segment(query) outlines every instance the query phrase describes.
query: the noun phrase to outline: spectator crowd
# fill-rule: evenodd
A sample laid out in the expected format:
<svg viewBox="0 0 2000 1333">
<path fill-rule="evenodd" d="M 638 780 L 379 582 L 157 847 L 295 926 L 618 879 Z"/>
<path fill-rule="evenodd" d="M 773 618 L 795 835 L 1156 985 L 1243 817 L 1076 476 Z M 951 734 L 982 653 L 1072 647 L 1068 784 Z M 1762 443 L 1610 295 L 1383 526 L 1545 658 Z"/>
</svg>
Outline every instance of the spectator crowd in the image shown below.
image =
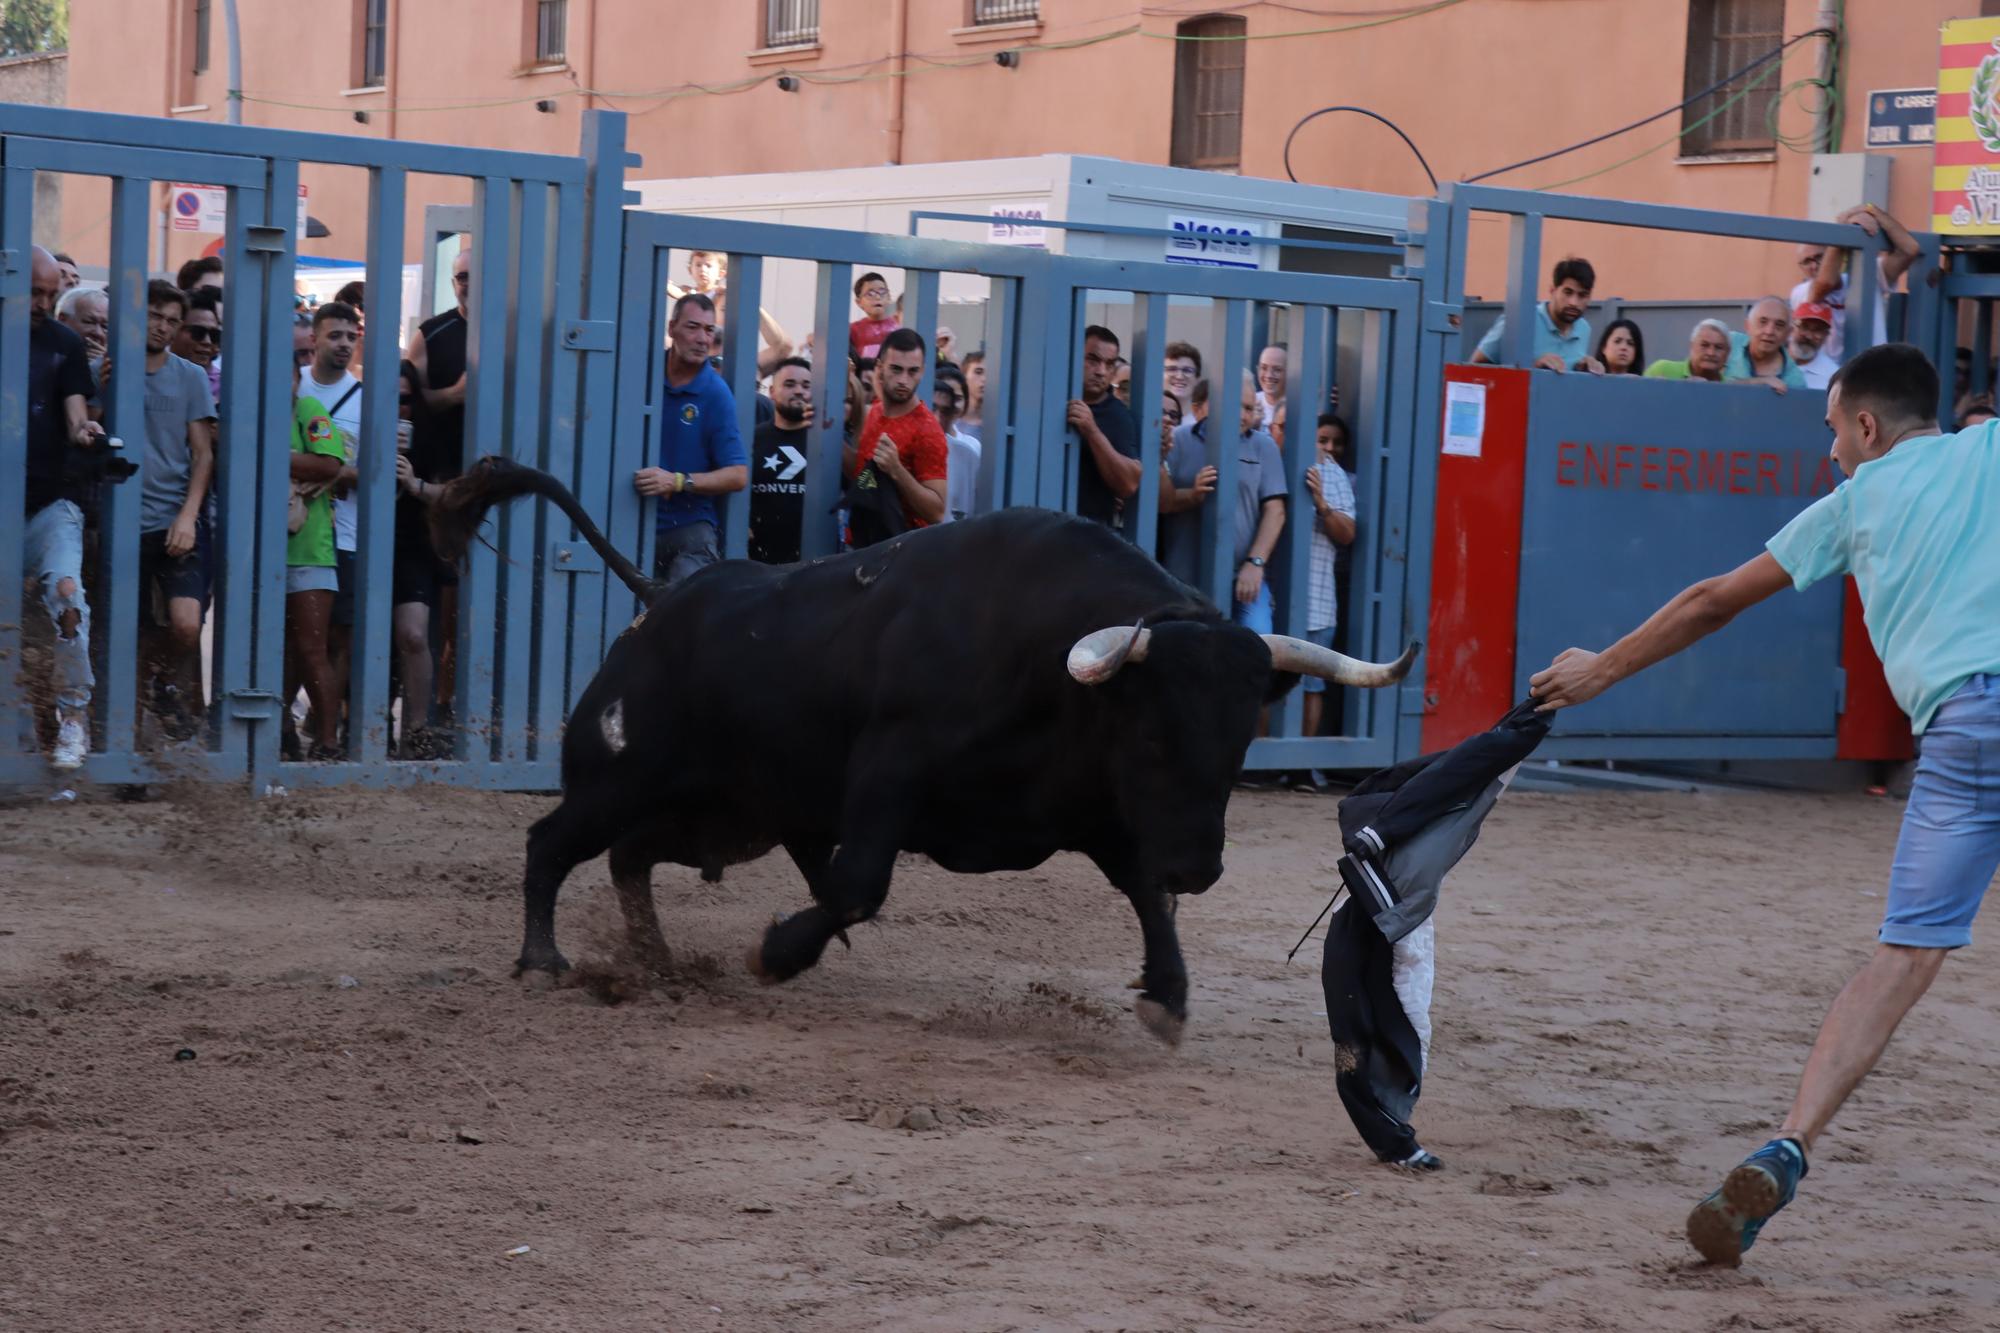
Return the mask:
<svg viewBox="0 0 2000 1333">
<path fill-rule="evenodd" d="M 651 508 L 656 577 L 671 585 L 722 559 L 725 496 L 748 490 L 748 556 L 770 564 L 798 561 L 812 520 L 832 521 L 847 548 L 974 516 L 981 507 L 982 438 L 988 428 L 986 353 L 939 326 L 930 338 L 902 322 L 903 302 L 880 271 L 858 275 L 844 349 L 794 342 L 768 311 L 754 310 L 757 397 L 748 447 L 722 359 L 729 310 L 727 256 L 698 250 L 687 255 L 687 282 L 671 285 L 657 432 L 629 485 Z M 79 767 L 89 750 L 91 604 L 102 545 L 102 484 L 131 471 L 137 492 L 141 702 L 170 742 L 198 742 L 208 724 L 203 645 L 218 561 L 218 443 L 228 269 L 220 258 L 201 258 L 148 285 L 143 367 L 114 364 L 108 298 L 63 254 L 32 252 L 25 563 L 51 627 L 49 753 L 57 768 Z M 1301 496 L 1287 484 L 1289 349 L 1281 340 L 1263 345 L 1238 384 L 1211 381 L 1199 346 L 1179 339 L 1165 345 L 1155 377 L 1160 424 L 1156 558 L 1191 587 L 1224 586 L 1236 622 L 1269 633 L 1276 617 L 1271 563 L 1289 522 L 1306 534 L 1305 637 L 1342 647 L 1341 596 L 1359 529 L 1350 432 L 1334 393 L 1315 418 Z M 365 288 L 359 281 L 294 317 L 293 409 L 289 432 L 282 747 L 290 758 L 332 762 L 349 754 L 358 712 L 350 695 L 358 578 Z M 465 245 L 451 264 L 453 303 L 412 332 L 398 366 L 392 589 L 392 758 L 431 759 L 453 754 L 458 575 L 432 551 L 425 512 L 464 465 L 468 315 L 475 269 Z M 1760 385 L 1778 393 L 1823 388 L 1840 363 L 1852 272 L 1845 248 L 1804 246 L 1793 291 L 1752 301 L 1737 328 L 1710 317 L 1694 323 L 1683 355 L 1648 360 L 1640 324 L 1614 318 L 1595 339 L 1588 314 L 1598 279 L 1588 259 L 1557 262 L 1526 343 L 1534 370 Z M 1063 419 L 1075 440 L 1075 512 L 1131 537 L 1144 468 L 1132 366 L 1112 328 L 1085 328 Z M 1895 219 L 1870 205 L 1841 219 L 1885 241 L 1876 274 L 1875 340 L 1884 339 L 1886 298 L 1917 255 L 1916 242 Z M 809 515 L 807 481 L 821 412 L 838 415 L 837 518 Z M 109 448 L 104 422 L 120 375 L 144 375 L 144 434 L 129 451 Z M 1504 318 L 1479 338 L 1472 362 L 1503 364 L 1511 355 Z M 1970 395 L 1970 354 L 1960 350 L 1960 417 L 1991 417 L 1991 401 Z M 1339 721 L 1308 684 L 1307 735 Z M 1216 566 L 1201 568 L 1204 514 L 1214 508 Z M 1217 494 L 1226 450 L 1233 451 L 1233 494 Z"/>
</svg>

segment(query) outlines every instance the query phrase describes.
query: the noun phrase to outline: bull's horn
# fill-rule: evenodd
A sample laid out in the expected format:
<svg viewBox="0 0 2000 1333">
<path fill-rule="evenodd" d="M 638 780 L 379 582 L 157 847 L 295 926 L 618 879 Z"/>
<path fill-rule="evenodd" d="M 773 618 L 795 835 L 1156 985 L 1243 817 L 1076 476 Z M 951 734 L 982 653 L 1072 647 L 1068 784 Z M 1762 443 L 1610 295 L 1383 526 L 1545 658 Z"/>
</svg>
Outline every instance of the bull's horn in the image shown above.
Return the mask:
<svg viewBox="0 0 2000 1333">
<path fill-rule="evenodd" d="M 1151 631 L 1143 627 L 1114 626 L 1092 632 L 1079 639 L 1070 650 L 1067 661 L 1068 672 L 1079 682 L 1088 685 L 1097 685 L 1109 680 L 1127 663 L 1143 661 L 1147 654 Z"/>
<path fill-rule="evenodd" d="M 1421 647 L 1421 643 L 1412 643 L 1396 661 L 1386 664 L 1365 662 L 1298 638 L 1281 635 L 1267 634 L 1262 637 L 1270 648 L 1274 669 L 1319 677 L 1339 684 L 1366 687 L 1381 687 L 1396 683 L 1407 675 Z"/>
</svg>

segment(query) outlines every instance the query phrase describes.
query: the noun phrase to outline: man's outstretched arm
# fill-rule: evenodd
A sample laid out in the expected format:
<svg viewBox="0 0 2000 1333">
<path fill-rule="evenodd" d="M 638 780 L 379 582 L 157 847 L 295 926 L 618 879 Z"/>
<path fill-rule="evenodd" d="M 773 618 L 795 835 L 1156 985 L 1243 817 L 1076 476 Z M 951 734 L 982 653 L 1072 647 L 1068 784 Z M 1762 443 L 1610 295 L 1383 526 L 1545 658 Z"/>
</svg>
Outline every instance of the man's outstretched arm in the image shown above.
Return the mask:
<svg viewBox="0 0 2000 1333">
<path fill-rule="evenodd" d="M 1636 629 L 1599 654 L 1572 647 L 1558 656 L 1550 666 L 1531 678 L 1531 693 L 1545 712 L 1586 702 L 1618 682 L 1680 651 L 1728 624 L 1742 611 L 1792 584 L 1791 577 L 1767 550 L 1727 574 L 1707 579 L 1685 589 Z"/>
</svg>

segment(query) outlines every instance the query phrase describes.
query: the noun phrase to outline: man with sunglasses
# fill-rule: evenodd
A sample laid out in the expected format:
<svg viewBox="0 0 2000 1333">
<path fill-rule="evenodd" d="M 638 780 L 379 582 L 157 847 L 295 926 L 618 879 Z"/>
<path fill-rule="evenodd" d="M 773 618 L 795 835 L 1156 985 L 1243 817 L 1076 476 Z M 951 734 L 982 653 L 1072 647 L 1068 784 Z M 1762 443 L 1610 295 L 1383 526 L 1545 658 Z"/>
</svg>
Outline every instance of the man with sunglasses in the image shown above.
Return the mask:
<svg viewBox="0 0 2000 1333">
<path fill-rule="evenodd" d="M 222 288 L 207 286 L 188 293 L 188 313 L 172 344 L 172 353 L 200 368 L 208 380 L 211 396 L 220 401 L 220 350 L 222 331 Z"/>
</svg>

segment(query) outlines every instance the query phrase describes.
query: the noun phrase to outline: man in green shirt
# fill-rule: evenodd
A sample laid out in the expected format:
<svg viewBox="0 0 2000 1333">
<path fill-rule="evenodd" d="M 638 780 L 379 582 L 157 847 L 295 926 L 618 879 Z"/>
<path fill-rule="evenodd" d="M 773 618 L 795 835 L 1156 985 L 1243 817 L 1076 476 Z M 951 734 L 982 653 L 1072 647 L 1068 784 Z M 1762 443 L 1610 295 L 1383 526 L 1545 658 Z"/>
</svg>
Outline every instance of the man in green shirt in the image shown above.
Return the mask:
<svg viewBox="0 0 2000 1333">
<path fill-rule="evenodd" d="M 1711 318 L 1698 322 L 1691 335 L 1688 359 L 1682 361 L 1662 360 L 1654 362 L 1645 372 L 1645 377 L 1680 380 L 1696 379 L 1720 383 L 1731 349 L 1729 330 L 1718 320 Z"/>
<path fill-rule="evenodd" d="M 314 397 L 296 399 L 290 442 L 290 475 L 294 492 L 303 502 L 303 520 L 287 541 L 287 569 L 284 742 L 288 751 L 297 745 L 289 719 L 290 703 L 304 684 L 318 734 L 304 757 L 315 761 L 338 760 L 339 695 L 328 651 L 329 625 L 338 584 L 330 490 L 346 459 L 342 440 L 324 406 Z"/>
</svg>

